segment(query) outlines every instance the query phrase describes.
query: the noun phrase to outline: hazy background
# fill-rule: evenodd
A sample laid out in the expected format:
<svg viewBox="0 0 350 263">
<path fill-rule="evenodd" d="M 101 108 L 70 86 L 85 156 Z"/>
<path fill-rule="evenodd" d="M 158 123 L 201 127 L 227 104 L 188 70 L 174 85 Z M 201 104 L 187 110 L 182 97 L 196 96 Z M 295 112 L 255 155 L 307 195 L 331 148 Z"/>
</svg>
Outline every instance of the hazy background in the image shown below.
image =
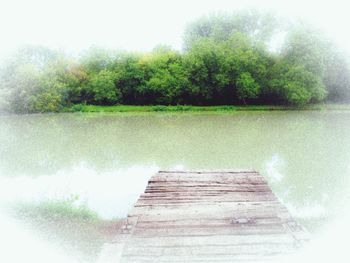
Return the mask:
<svg viewBox="0 0 350 263">
<path fill-rule="evenodd" d="M 92 45 L 130 50 L 140 50 L 144 51 L 151 50 L 156 44 L 167 44 L 176 49 L 181 49 L 183 32 L 187 23 L 192 21 L 202 15 L 217 11 L 233 11 L 239 9 L 254 7 L 259 10 L 272 10 L 283 16 L 299 17 L 320 27 L 338 42 L 339 46 L 350 51 L 348 28 L 350 21 L 348 1 L 336 0 L 331 1 L 303 0 L 284 1 L 276 0 L 181 0 L 174 1 L 164 0 L 130 0 L 126 1 L 114 0 L 0 0 L 0 31 L 1 35 L 0 48 L 0 57 L 21 45 L 27 44 L 42 45 L 52 48 L 62 48 L 75 53 Z"/>
<path fill-rule="evenodd" d="M 179 0 L 175 1 L 159 0 L 130 0 L 126 1 L 110 0 L 0 0 L 0 59 L 10 52 L 23 45 L 39 45 L 66 50 L 74 54 L 93 45 L 116 49 L 148 51 L 158 44 L 165 44 L 177 49 L 181 49 L 183 32 L 188 23 L 203 15 L 217 11 L 233 11 L 252 7 L 259 10 L 272 10 L 282 17 L 300 18 L 322 28 L 340 47 L 350 52 L 350 37 L 349 32 L 350 18 L 348 1 L 335 0 L 331 1 L 301 0 L 288 1 L 274 0 L 210 0 Z M 0 214 L 0 248 L 4 248 L 0 253 L 0 262 L 76 262 L 60 250 L 48 243 L 36 238 L 32 232 Z M 309 251 L 298 258 L 291 258 L 290 261 L 312 262 L 317 258 L 318 262 L 347 262 L 349 237 L 348 216 L 339 216 L 337 221 L 330 225 L 319 234 L 320 238 L 311 244 Z M 32 190 L 36 197 L 38 185 L 43 189 L 45 185 L 34 180 L 32 189 L 26 180 L 21 184 L 6 178 L 2 182 L 2 188 L 8 191 L 1 191 L 2 196 L 12 200 L 20 192 L 27 193 L 20 188 Z M 17 128 L 18 137 L 28 142 L 28 138 L 34 139 L 33 145 L 46 151 L 49 145 L 44 139 L 41 145 L 34 140 L 42 141 L 40 137 L 26 134 L 27 130 Z M 321 131 L 328 127 L 329 134 L 342 139 L 341 132 L 347 133 L 346 128 L 342 129 L 337 126 L 332 126 L 328 120 L 318 124 Z M 6 122 L 2 120 L 2 125 L 5 135 L 0 136 L 4 141 L 17 140 L 13 127 L 12 120 Z M 18 146 L 11 156 L 2 142 L 0 149 L 7 158 L 13 156 L 13 166 L 22 167 L 16 163 L 16 150 L 24 150 Z M 101 196 L 95 187 L 94 175 L 88 185 L 93 196 Z M 349 203 L 344 204 L 337 201 L 344 215 L 349 210 Z M 348 148 L 344 147 L 344 168 L 348 159 Z M 334 149 L 332 158 L 339 160 L 339 149 Z M 108 180 L 99 180 L 102 184 L 101 188 L 105 191 Z M 60 185 L 53 179 L 49 183 L 56 187 Z M 9 159 L 3 158 L 2 162 L 9 165 Z M 303 124 L 298 120 L 295 127 L 299 127 Z M 325 153 L 324 163 L 330 162 Z M 151 166 L 149 174 L 158 167 Z M 9 142 L 7 145 L 12 147 L 17 144 Z M 68 129 L 74 129 L 74 125 L 67 125 Z M 347 123 L 340 118 L 344 128 Z M 314 126 L 316 121 L 312 120 L 309 125 Z M 334 141 L 329 141 L 330 146 L 334 146 Z M 340 142 L 339 145 L 345 146 L 348 144 Z M 61 124 L 57 126 L 65 128 L 65 124 Z M 41 129 L 45 133 L 51 129 Z M 21 187 L 10 187 L 15 184 Z M 112 191 L 117 193 L 113 188 L 106 195 Z M 40 126 L 34 123 L 35 128 Z M 52 143 L 53 148 L 58 147 Z M 73 184 L 69 180 L 67 184 Z M 7 135 L 12 133 L 13 137 Z M 37 156 L 40 151 L 36 151 Z M 141 190 L 145 187 L 141 185 Z"/>
</svg>

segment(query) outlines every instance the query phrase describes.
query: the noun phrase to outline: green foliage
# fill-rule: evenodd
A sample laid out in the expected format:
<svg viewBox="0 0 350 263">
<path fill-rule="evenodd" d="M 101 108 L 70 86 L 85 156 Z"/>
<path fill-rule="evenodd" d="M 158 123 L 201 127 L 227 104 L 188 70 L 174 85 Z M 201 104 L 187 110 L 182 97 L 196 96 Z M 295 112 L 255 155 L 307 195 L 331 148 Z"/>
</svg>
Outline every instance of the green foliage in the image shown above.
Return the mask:
<svg viewBox="0 0 350 263">
<path fill-rule="evenodd" d="M 203 38 L 210 38 L 217 42 L 224 41 L 230 38 L 231 35 L 239 32 L 249 37 L 252 37 L 258 41 L 267 42 L 269 41 L 274 33 L 280 30 L 281 26 L 277 17 L 270 13 L 265 13 L 254 10 L 242 10 L 230 14 L 226 13 L 218 13 L 202 17 L 188 25 L 184 34 L 184 48 L 187 50 L 191 48 L 194 43 Z"/>
<path fill-rule="evenodd" d="M 143 86 L 145 82 L 146 72 L 145 66 L 141 61 L 142 56 L 140 54 L 132 53 L 123 53 L 118 59 L 115 66 L 116 78 L 116 86 L 120 87 L 123 99 L 123 103 L 128 104 L 132 104 L 141 103 L 140 99 L 137 95 L 137 88 Z"/>
<path fill-rule="evenodd" d="M 224 84 L 226 81 L 225 76 L 220 71 L 220 60 L 222 61 L 223 57 L 218 53 L 218 47 L 213 40 L 209 39 L 203 39 L 198 41 L 194 44 L 186 55 L 184 59 L 184 66 L 189 75 L 189 79 L 192 85 L 191 85 L 189 93 L 190 102 L 194 104 L 200 104 L 202 103 L 207 104 L 213 97 L 214 90 L 217 84 Z"/>
<path fill-rule="evenodd" d="M 72 220 L 76 220 L 80 222 L 96 222 L 100 220 L 99 216 L 94 212 L 89 209 L 85 204 L 77 204 L 77 197 L 73 197 L 65 200 L 49 200 L 36 204 L 26 204 L 28 203 L 20 204 L 17 208 L 17 213 L 18 213 L 26 217 L 46 218 L 52 220 L 62 220 L 67 219 Z"/>
<path fill-rule="evenodd" d="M 62 94 L 57 91 L 49 91 L 51 90 L 47 91 L 38 92 L 36 96 L 32 96 L 31 99 L 30 103 L 29 112 L 55 112 L 59 111 L 62 107 Z"/>
<path fill-rule="evenodd" d="M 327 49 L 328 45 L 327 41 L 322 34 L 311 28 L 300 27 L 296 27 L 291 30 L 287 35 L 283 48 L 282 53 L 282 57 L 287 60 L 290 64 L 297 65 L 303 65 L 308 71 L 321 77 L 322 78 L 326 68 L 325 65 L 327 53 Z"/>
<path fill-rule="evenodd" d="M 7 100 L 10 108 L 16 112 L 25 113 L 30 112 L 32 108 L 31 103 L 35 97 L 36 94 L 39 87 L 40 78 L 41 74 L 38 69 L 31 65 L 21 65 L 12 70 L 12 78 L 3 81 L 2 85 L 3 85 L 5 90 L 8 90 L 7 96 Z"/>
<path fill-rule="evenodd" d="M 69 63 L 64 56 L 65 55 L 52 51 L 51 53 L 47 50 L 40 47 L 36 48 L 32 47 L 19 50 L 16 54 L 3 65 L 3 70 L 0 77 L 1 81 L 0 84 L 1 88 L 7 91 L 6 96 L 6 100 L 11 110 L 18 113 L 57 111 L 67 104 L 68 97 L 71 96 L 67 91 L 77 89 L 73 82 L 74 76 L 69 72 L 68 67 Z"/>
<path fill-rule="evenodd" d="M 157 105 L 153 110 L 161 111 L 165 109 L 164 105 L 223 105 L 256 104 L 275 104 L 299 106 L 325 101 L 341 101 L 350 99 L 350 64 L 345 54 L 337 49 L 335 45 L 320 32 L 308 26 L 291 23 L 286 27 L 281 23 L 277 23 L 278 18 L 269 13 L 263 13 L 252 10 L 238 12 L 231 14 L 217 14 L 203 17 L 187 26 L 184 38 L 185 51 L 181 53 L 166 46 L 157 46 L 152 52 L 142 53 L 119 52 L 93 47 L 84 52 L 77 60 L 67 57 L 64 53 L 55 51 L 42 47 L 29 46 L 21 49 L 3 64 L 0 69 L 0 110 L 7 108 L 17 113 L 50 112 L 66 110 L 83 111 L 86 104 L 103 105 L 127 104 L 132 105 Z M 279 53 L 272 51 L 268 47 L 275 34 L 283 31 L 287 34 Z M 185 111 L 187 106 L 173 106 Z"/>
<path fill-rule="evenodd" d="M 284 91 L 284 96 L 287 102 L 292 105 L 301 106 L 306 104 L 310 101 L 311 97 L 311 94 L 305 88 L 305 87 L 300 86 L 298 82 L 291 82 L 289 83 L 285 83 L 287 84 L 283 87 Z"/>
<path fill-rule="evenodd" d="M 239 99 L 244 101 L 244 104 L 246 104 L 246 100 L 249 99 L 254 99 L 258 98 L 260 91 L 260 86 L 248 72 L 243 72 L 245 73 L 240 74 L 236 82 L 237 88 L 237 95 Z"/>
<path fill-rule="evenodd" d="M 89 73 L 97 73 L 105 69 L 113 69 L 115 60 L 118 57 L 116 53 L 110 50 L 105 49 L 97 47 L 92 47 L 84 52 L 80 58 L 80 65 L 82 66 L 83 70 Z"/>
<path fill-rule="evenodd" d="M 328 110 L 350 110 L 350 104 L 330 104 L 320 103 L 318 104 L 310 104 L 303 106 L 296 107 L 289 105 L 242 105 L 238 106 L 234 105 L 206 106 L 178 105 L 172 105 L 168 106 L 162 105 L 155 105 L 157 106 L 149 105 L 144 106 L 136 105 L 115 105 L 111 106 L 97 105 L 92 105 L 76 104 L 69 108 L 64 109 L 65 112 L 74 112 L 97 113 L 115 114 L 122 113 L 128 113 L 133 115 L 137 115 L 152 112 L 156 112 L 160 111 L 169 113 L 174 112 L 230 112 L 234 113 L 236 111 L 269 111 L 302 110 Z"/>
<path fill-rule="evenodd" d="M 88 86 L 87 90 L 91 93 L 93 98 L 91 102 L 97 104 L 104 104 L 108 105 L 118 103 L 121 98 L 121 91 L 115 86 L 116 78 L 116 74 L 113 72 L 107 70 L 103 70 L 98 73 L 91 76 L 90 80 L 88 82 Z"/>
<path fill-rule="evenodd" d="M 283 102 L 291 105 L 302 106 L 308 103 L 313 102 L 319 102 L 323 100 L 326 95 L 326 91 L 320 77 L 305 69 L 305 67 L 300 65 L 294 66 L 281 62 L 275 66 L 275 75 L 270 84 L 272 93 L 275 93 Z"/>
<path fill-rule="evenodd" d="M 312 28 L 303 26 L 295 28 L 289 32 L 283 49 L 282 56 L 289 64 L 303 66 L 313 77 L 308 77 L 313 80 L 311 84 L 312 88 L 311 89 L 311 101 L 322 101 L 328 93 L 328 99 L 334 101 L 348 100 L 350 97 L 350 68 L 345 54 L 340 52 L 335 45 L 320 32 Z"/>
<path fill-rule="evenodd" d="M 242 73 L 244 73 L 254 79 L 256 93 L 258 93 L 258 87 L 264 84 L 266 78 L 267 68 L 269 61 L 266 50 L 262 47 L 253 43 L 250 38 L 240 33 L 234 33 L 231 37 L 224 41 L 217 43 L 213 39 L 204 38 L 194 43 L 188 53 L 185 66 L 189 72 L 189 77 L 195 91 L 194 95 L 198 104 L 225 104 L 238 103 L 246 98 L 257 98 L 251 95 L 243 95 L 243 91 L 242 80 L 238 81 Z M 237 92 L 237 82 L 240 86 Z"/>
<path fill-rule="evenodd" d="M 173 104 L 184 103 L 187 91 L 190 84 L 188 80 L 187 73 L 182 66 L 182 58 L 180 54 L 169 49 L 163 47 L 154 50 L 151 54 L 142 58 L 141 62 L 146 70 L 145 82 L 137 90 L 140 101 L 145 104 Z"/>
</svg>

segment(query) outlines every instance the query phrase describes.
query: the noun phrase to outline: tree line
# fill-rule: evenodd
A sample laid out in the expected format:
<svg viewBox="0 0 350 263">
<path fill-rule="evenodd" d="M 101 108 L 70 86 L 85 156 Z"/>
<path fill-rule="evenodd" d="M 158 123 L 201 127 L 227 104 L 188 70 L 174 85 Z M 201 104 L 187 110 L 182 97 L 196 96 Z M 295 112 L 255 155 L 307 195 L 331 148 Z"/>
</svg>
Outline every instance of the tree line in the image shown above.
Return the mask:
<svg viewBox="0 0 350 263">
<path fill-rule="evenodd" d="M 203 17 L 188 25 L 184 34 L 184 49 L 180 52 L 165 46 L 157 46 L 150 52 L 139 53 L 109 50 L 95 47 L 85 51 L 78 57 L 69 56 L 63 52 L 36 46 L 28 46 L 20 49 L 1 65 L 0 78 L 0 105 L 19 113 L 59 111 L 63 108 L 77 104 L 114 105 L 119 104 L 142 105 L 212 105 L 267 104 L 300 106 L 326 101 L 340 102 L 350 99 L 350 73 L 347 55 L 321 32 L 299 23 L 279 23 L 279 18 L 269 13 L 260 13 L 253 11 L 242 11 L 231 14 L 215 14 Z M 275 50 L 270 46 L 277 43 L 278 36 L 283 36 L 281 45 Z"/>
</svg>

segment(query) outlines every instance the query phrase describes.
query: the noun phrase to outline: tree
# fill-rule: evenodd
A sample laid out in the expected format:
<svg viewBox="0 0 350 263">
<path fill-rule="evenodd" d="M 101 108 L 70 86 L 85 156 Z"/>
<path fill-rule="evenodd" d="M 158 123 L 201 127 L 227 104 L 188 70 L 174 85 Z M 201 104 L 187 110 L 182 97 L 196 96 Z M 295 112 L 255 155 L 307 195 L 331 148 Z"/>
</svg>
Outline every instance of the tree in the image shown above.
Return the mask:
<svg viewBox="0 0 350 263">
<path fill-rule="evenodd" d="M 238 98 L 237 87 L 237 83 L 241 83 L 241 80 L 237 82 L 237 79 L 240 78 L 242 73 L 246 73 L 244 76 L 250 75 L 256 84 L 260 86 L 264 85 L 266 81 L 267 68 L 271 62 L 269 55 L 264 46 L 254 42 L 248 37 L 240 33 L 234 33 L 226 40 L 219 43 L 209 38 L 204 38 L 194 43 L 185 57 L 185 66 L 189 73 L 189 78 L 193 86 L 195 101 L 199 104 L 230 104 L 243 101 L 243 97 Z M 242 90 L 242 86 L 240 86 L 241 92 Z"/>
<path fill-rule="evenodd" d="M 77 89 L 73 81 L 75 77 L 69 70 L 69 63 L 64 54 L 59 52 L 40 47 L 29 46 L 31 47 L 25 47 L 16 52 L 3 66 L 0 78 L 0 84 L 2 90 L 6 90 L 5 99 L 6 103 L 11 110 L 19 113 L 36 112 L 57 111 L 66 106 L 69 95 L 69 90 Z"/>
<path fill-rule="evenodd" d="M 255 10 L 243 10 L 241 11 L 237 11 L 233 13 L 217 13 L 206 16 L 204 16 L 188 25 L 184 34 L 184 49 L 189 50 L 195 42 L 203 38 L 210 38 L 217 42 L 228 40 L 232 34 L 241 33 L 253 39 L 254 41 L 268 43 L 274 34 L 279 31 L 282 27 L 281 19 L 271 13 L 266 13 Z"/>
<path fill-rule="evenodd" d="M 222 92 L 229 84 L 229 76 L 225 74 L 225 50 L 216 44 L 214 40 L 207 38 L 203 38 L 194 43 L 184 58 L 184 65 L 185 69 L 188 73 L 189 79 L 191 83 L 190 92 L 191 103 L 196 104 L 212 104 L 215 99 L 220 95 L 217 94 Z"/>
<path fill-rule="evenodd" d="M 185 33 L 185 52 L 181 53 L 173 50 L 167 46 L 157 46 L 152 52 L 142 53 L 120 52 L 94 47 L 84 52 L 77 61 L 63 53 L 42 47 L 32 46 L 22 48 L 1 66 L 0 75 L 0 108 L 8 107 L 17 112 L 34 112 L 57 111 L 77 103 L 88 103 L 104 105 L 110 105 L 118 103 L 129 104 L 183 104 L 206 105 L 263 103 L 295 105 L 299 106 L 322 101 L 345 101 L 350 99 L 350 65 L 347 55 L 336 47 L 334 43 L 312 27 L 303 25 L 289 23 L 283 45 L 279 51 L 273 51 L 267 47 L 273 35 L 286 29 L 282 23 L 276 23 L 277 17 L 271 14 L 248 10 L 236 12 L 232 14 L 219 13 L 201 18 L 188 26 Z"/>
<path fill-rule="evenodd" d="M 293 65 L 289 64 L 285 61 L 281 61 L 274 66 L 274 72 L 273 77 L 270 83 L 270 92 L 273 96 L 278 98 L 283 103 L 298 106 L 302 106 L 307 104 L 311 102 L 319 102 L 323 100 L 326 96 L 326 90 L 321 78 L 315 74 L 307 70 L 305 66 L 299 65 Z"/>
<path fill-rule="evenodd" d="M 91 47 L 82 54 L 79 60 L 81 66 L 83 70 L 89 73 L 97 73 L 101 71 L 102 70 L 107 69 L 111 70 L 115 67 L 115 63 L 119 55 L 115 52 L 107 49 L 96 47 Z"/>
<path fill-rule="evenodd" d="M 266 86 L 266 77 L 268 69 L 272 63 L 272 59 L 265 46 L 260 43 L 253 42 L 250 38 L 240 33 L 237 33 L 232 35 L 229 39 L 221 44 L 227 50 L 225 53 L 225 61 L 224 65 L 226 65 L 227 69 L 225 74 L 230 77 L 235 89 L 236 89 L 237 80 L 243 76 L 247 77 L 248 73 L 254 81 L 260 86 Z"/>
<path fill-rule="evenodd" d="M 346 53 L 339 50 L 333 42 L 327 38 L 324 34 L 309 26 L 297 26 L 292 29 L 287 36 L 281 56 L 291 64 L 304 66 L 306 70 L 312 73 L 320 79 L 319 81 L 323 82 L 323 88 L 326 90 L 321 93 L 328 93 L 328 100 L 337 101 L 345 100 L 350 98 L 350 69 Z"/>
<path fill-rule="evenodd" d="M 283 44 L 281 56 L 291 64 L 294 65 L 303 65 L 306 70 L 323 78 L 325 72 L 326 66 L 326 60 L 328 53 L 329 42 L 322 33 L 313 28 L 305 26 L 296 26 L 290 30 L 287 35 L 284 44 Z"/>
<path fill-rule="evenodd" d="M 145 83 L 137 88 L 137 92 L 139 93 L 139 97 L 142 98 L 143 103 L 152 104 L 167 104 L 165 105 L 173 104 L 186 103 L 189 95 L 188 92 L 190 84 L 189 82 L 187 73 L 183 67 L 181 54 L 166 47 L 156 47 L 150 55 L 144 56 L 141 62 L 144 66 L 146 73 Z"/>
<path fill-rule="evenodd" d="M 237 90 L 237 98 L 241 100 L 246 104 L 246 100 L 251 99 L 257 99 L 260 93 L 260 86 L 254 79 L 249 72 L 243 72 L 245 73 L 241 73 L 236 82 Z"/>
<path fill-rule="evenodd" d="M 124 104 L 137 104 L 141 102 L 142 98 L 138 97 L 137 89 L 145 84 L 145 66 L 140 62 L 141 58 L 141 54 L 133 53 L 122 53 L 119 57 L 117 62 L 115 63 L 116 81 L 116 86 L 120 87 Z"/>
<path fill-rule="evenodd" d="M 66 88 L 65 84 L 54 79 L 49 78 L 44 75 L 40 77 L 37 89 L 34 95 L 30 96 L 29 99 L 28 112 L 57 112 L 65 105 L 64 100 L 64 92 L 63 92 Z"/>
<path fill-rule="evenodd" d="M 334 102 L 350 102 L 350 66 L 348 54 L 345 53 L 333 46 L 328 49 L 332 52 L 327 56 L 326 61 L 326 68 L 324 76 L 324 83 L 328 91 L 328 95 L 327 99 Z"/>
<path fill-rule="evenodd" d="M 24 65 L 18 66 L 11 70 L 12 74 L 11 78 L 2 78 L 2 85 L 4 90 L 7 90 L 7 95 L 6 99 L 10 109 L 17 113 L 27 113 L 31 111 L 31 103 L 39 87 L 40 79 L 40 73 L 38 69 L 32 65 Z"/>
<path fill-rule="evenodd" d="M 121 99 L 121 93 L 120 89 L 115 86 L 116 76 L 114 72 L 103 69 L 99 73 L 92 75 L 88 83 L 88 90 L 91 94 L 93 98 L 91 102 L 95 104 L 109 105 L 118 103 Z"/>
</svg>

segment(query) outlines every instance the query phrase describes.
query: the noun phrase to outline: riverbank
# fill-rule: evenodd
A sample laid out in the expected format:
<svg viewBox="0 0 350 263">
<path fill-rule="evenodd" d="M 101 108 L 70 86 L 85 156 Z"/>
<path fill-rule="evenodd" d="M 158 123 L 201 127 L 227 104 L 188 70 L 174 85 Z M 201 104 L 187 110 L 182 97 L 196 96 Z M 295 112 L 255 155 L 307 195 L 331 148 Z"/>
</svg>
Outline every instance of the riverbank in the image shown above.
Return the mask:
<svg viewBox="0 0 350 263">
<path fill-rule="evenodd" d="M 39 203 L 26 203 L 15 206 L 10 210 L 12 217 L 21 222 L 29 229 L 38 235 L 42 239 L 57 245 L 65 250 L 66 254 L 80 262 L 88 263 L 92 263 L 96 261 L 101 249 L 102 245 L 107 242 L 112 242 L 116 235 L 123 221 L 121 218 L 117 218 L 109 220 L 103 219 L 95 212 L 91 210 L 85 205 L 75 205 L 73 199 L 61 201 L 59 200 L 50 200 Z M 56 238 L 52 242 L 52 237 Z"/>
<path fill-rule="evenodd" d="M 62 109 L 61 112 L 182 112 L 187 111 L 199 112 L 218 111 L 271 111 L 302 110 L 350 110 L 350 104 L 314 104 L 301 107 L 286 106 L 280 105 L 243 105 L 237 106 L 231 105 L 209 106 L 201 106 L 179 105 L 174 106 L 154 105 L 138 106 L 140 105 L 120 105 L 108 106 L 90 105 L 78 104 L 71 107 Z"/>
</svg>

